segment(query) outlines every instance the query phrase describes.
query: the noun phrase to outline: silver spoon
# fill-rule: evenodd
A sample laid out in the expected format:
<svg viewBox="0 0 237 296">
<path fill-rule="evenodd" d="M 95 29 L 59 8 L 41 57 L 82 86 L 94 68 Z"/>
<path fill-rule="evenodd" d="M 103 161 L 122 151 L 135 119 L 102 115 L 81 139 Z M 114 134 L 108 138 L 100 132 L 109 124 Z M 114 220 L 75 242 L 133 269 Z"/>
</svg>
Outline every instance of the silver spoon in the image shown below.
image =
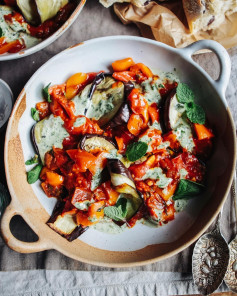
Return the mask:
<svg viewBox="0 0 237 296">
<path fill-rule="evenodd" d="M 217 221 L 213 230 L 212 231 L 201 236 L 195 245 L 193 253 L 192 262 L 192 270 L 194 282 L 197 286 L 200 293 L 204 295 L 208 295 L 214 292 L 221 284 L 225 275 L 227 269 L 229 258 L 229 250 L 228 245 L 221 233 L 220 228 L 221 214 L 222 210 L 218 216 Z"/>
<path fill-rule="evenodd" d="M 229 289 L 236 293 L 237 293 L 237 234 L 234 239 L 229 243 L 230 256 L 229 263 L 227 269 L 227 271 L 225 275 L 224 280 Z M 232 193 L 234 197 L 235 206 L 235 210 L 236 216 L 237 218 L 237 205 L 236 186 L 236 175 L 235 173 L 234 178 L 232 185 Z"/>
</svg>

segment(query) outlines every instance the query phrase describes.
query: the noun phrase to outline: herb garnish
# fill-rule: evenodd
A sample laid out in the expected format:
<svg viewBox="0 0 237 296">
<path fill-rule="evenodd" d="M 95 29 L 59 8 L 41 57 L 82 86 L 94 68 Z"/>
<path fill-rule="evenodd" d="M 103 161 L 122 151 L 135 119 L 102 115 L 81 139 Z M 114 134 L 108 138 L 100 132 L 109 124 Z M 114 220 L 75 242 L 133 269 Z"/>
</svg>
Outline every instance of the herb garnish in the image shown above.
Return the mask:
<svg viewBox="0 0 237 296">
<path fill-rule="evenodd" d="M 0 37 L 3 37 L 3 31 L 0 27 Z"/>
<path fill-rule="evenodd" d="M 105 216 L 106 216 L 112 219 L 112 220 L 119 221 L 124 221 L 127 214 L 127 200 L 124 198 L 120 198 L 116 204 L 115 206 L 111 206 L 107 207 L 104 208 L 104 212 Z"/>
<path fill-rule="evenodd" d="M 148 149 L 148 147 L 147 143 L 140 141 L 139 141 L 128 145 L 126 152 L 126 156 L 128 159 L 128 160 L 133 162 L 139 159 L 145 155 Z"/>
<path fill-rule="evenodd" d="M 190 102 L 191 103 L 186 104 L 185 109 L 186 107 L 186 113 L 188 118 L 192 123 L 196 123 L 203 124 L 205 123 L 205 113 L 202 107 L 194 103 Z"/>
<path fill-rule="evenodd" d="M 39 162 L 38 157 L 38 156 L 36 153 L 35 156 L 25 162 L 26 165 L 30 165 L 35 164 Z"/>
<path fill-rule="evenodd" d="M 38 180 L 42 169 L 42 165 L 41 164 L 37 164 L 39 165 L 36 165 L 33 169 L 28 172 L 27 173 L 27 180 L 29 184 L 33 184 L 34 183 Z"/>
<path fill-rule="evenodd" d="M 181 179 L 179 183 L 178 188 L 175 193 L 173 197 L 173 200 L 184 199 L 189 199 L 201 193 L 205 187 L 205 186 L 199 183 L 194 182 L 189 180 L 183 179 Z"/>
<path fill-rule="evenodd" d="M 183 83 L 179 83 L 176 89 L 177 98 L 180 103 L 183 103 L 185 108 L 188 119 L 193 123 L 205 124 L 205 113 L 202 107 L 194 103 L 194 94 L 192 90 L 187 84 Z"/>
<path fill-rule="evenodd" d="M 40 119 L 38 110 L 35 108 L 31 108 L 31 114 L 32 118 L 36 121 L 39 121 Z"/>
<path fill-rule="evenodd" d="M 50 83 L 45 87 L 44 87 L 42 91 L 44 99 L 48 101 L 46 102 L 50 102 L 48 103 L 52 102 L 51 97 L 48 90 L 51 83 Z"/>
<path fill-rule="evenodd" d="M 179 102 L 184 104 L 186 103 L 193 102 L 194 100 L 194 94 L 192 90 L 187 84 L 183 83 L 179 83 L 176 89 L 177 97 Z"/>
</svg>

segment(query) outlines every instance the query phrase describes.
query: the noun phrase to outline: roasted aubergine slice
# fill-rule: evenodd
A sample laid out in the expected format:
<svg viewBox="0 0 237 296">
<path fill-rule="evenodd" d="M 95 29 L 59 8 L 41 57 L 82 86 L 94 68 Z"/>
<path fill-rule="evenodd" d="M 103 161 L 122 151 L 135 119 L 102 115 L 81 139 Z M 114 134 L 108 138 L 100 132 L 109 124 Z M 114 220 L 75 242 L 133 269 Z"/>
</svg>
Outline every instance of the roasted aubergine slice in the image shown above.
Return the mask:
<svg viewBox="0 0 237 296">
<path fill-rule="evenodd" d="M 53 148 L 53 145 L 56 148 L 63 148 L 62 141 L 69 135 L 68 133 L 63 126 L 64 123 L 60 116 L 58 116 L 50 115 L 49 117 L 42 120 L 36 123 L 33 127 L 31 131 L 31 136 L 33 144 L 42 162 L 43 165 L 44 163 L 44 158 L 45 154 Z"/>
<path fill-rule="evenodd" d="M 64 208 L 66 202 L 58 201 L 50 218 L 47 222 L 47 225 L 51 228 L 69 241 L 73 241 L 74 240 L 78 237 L 89 228 L 87 227 L 83 227 L 79 225 L 80 226 L 77 225 L 73 216 L 74 215 L 67 214 L 63 216 L 61 214 Z"/>
</svg>

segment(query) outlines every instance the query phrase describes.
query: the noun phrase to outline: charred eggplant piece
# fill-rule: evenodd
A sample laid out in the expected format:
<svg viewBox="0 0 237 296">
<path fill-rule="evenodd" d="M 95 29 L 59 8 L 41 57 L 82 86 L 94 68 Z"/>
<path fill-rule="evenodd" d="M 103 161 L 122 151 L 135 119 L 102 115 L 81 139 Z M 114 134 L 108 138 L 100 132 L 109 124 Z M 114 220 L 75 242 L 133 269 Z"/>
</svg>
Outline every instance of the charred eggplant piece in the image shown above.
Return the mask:
<svg viewBox="0 0 237 296">
<path fill-rule="evenodd" d="M 136 190 L 136 187 L 132 177 L 129 171 L 123 164 L 120 160 L 116 159 L 109 159 L 107 163 L 107 166 L 109 170 L 111 178 L 111 182 L 115 188 L 117 192 L 121 193 L 120 197 L 117 203 L 123 198 L 127 199 L 127 214 L 125 218 L 126 222 L 127 221 L 133 217 L 137 212 L 143 203 L 143 199 L 141 194 Z"/>
<path fill-rule="evenodd" d="M 92 191 L 96 189 L 98 186 L 107 181 L 110 180 L 110 175 L 107 167 L 105 167 L 102 171 L 98 170 L 97 171 L 95 175 L 93 175 L 91 182 L 91 189 Z"/>
<path fill-rule="evenodd" d="M 96 119 L 99 126 L 103 126 L 111 120 L 118 111 L 124 101 L 124 87 L 123 83 L 118 83 L 115 86 L 116 81 L 110 74 L 106 73 L 99 73 L 95 78 L 90 88 L 87 100 L 89 100 L 89 104 L 84 112 L 85 117 Z"/>
<path fill-rule="evenodd" d="M 39 155 L 41 160 L 42 160 L 42 159 L 39 152 L 38 146 L 37 144 L 40 138 L 40 136 L 38 136 L 38 135 L 40 131 L 39 131 L 40 129 L 38 124 L 38 127 L 36 127 L 37 123 L 36 124 L 35 123 L 31 129 L 31 133 L 30 134 L 31 140 L 35 149 L 37 155 Z"/>
<path fill-rule="evenodd" d="M 130 109 L 127 103 L 125 102 L 124 102 L 109 124 L 110 127 L 112 128 L 116 126 L 122 125 L 127 123 L 130 117 L 131 113 Z M 133 83 L 129 81 L 130 82 L 124 83 L 124 94 L 125 100 L 126 102 L 127 98 L 134 87 L 134 85 Z"/>
<path fill-rule="evenodd" d="M 111 77 L 113 75 L 110 73 L 102 73 L 104 72 L 97 74 L 93 81 L 90 89 L 89 95 L 89 99 L 91 100 L 93 95 L 95 91 L 97 86 L 107 77 Z M 88 110 L 84 111 L 87 112 L 87 111 Z M 86 112 L 85 115 L 86 117 Z"/>
<path fill-rule="evenodd" d="M 141 196 L 139 194 L 139 198 L 135 198 L 133 195 L 127 194 L 122 194 L 118 201 L 117 200 L 116 206 L 118 206 L 123 203 L 123 200 L 126 200 L 126 205 L 127 213 L 125 219 L 127 221 L 129 221 L 138 211 L 142 205 L 143 204 L 143 200 Z"/>
<path fill-rule="evenodd" d="M 123 184 L 125 183 L 135 188 L 135 184 L 132 177 L 130 172 L 129 171 L 120 160 L 116 159 L 108 159 L 107 165 L 110 173 L 111 178 L 111 182 L 112 182 L 114 186 L 118 186 Z"/>
<path fill-rule="evenodd" d="M 135 184 L 131 175 L 129 171 L 120 160 L 116 159 L 108 159 L 107 166 L 109 170 L 111 179 L 111 182 L 115 188 L 116 191 L 120 193 L 132 195 L 135 198 L 140 199 L 140 196 L 136 188 Z"/>
<path fill-rule="evenodd" d="M 130 81 L 125 83 L 124 84 L 124 89 L 125 97 L 127 100 L 127 98 L 131 92 L 134 87 L 134 84 Z"/>
<path fill-rule="evenodd" d="M 87 134 L 83 136 L 79 144 L 79 146 L 80 148 L 86 150 L 84 151 L 90 152 L 95 149 L 98 148 L 99 148 L 102 150 L 109 151 L 113 149 L 116 149 L 114 142 L 109 138 L 104 136 L 92 134 Z"/>
<path fill-rule="evenodd" d="M 179 121 L 183 114 L 185 110 L 183 104 L 179 103 L 177 99 L 176 92 L 176 90 L 175 89 L 170 92 L 165 101 L 163 108 L 163 125 L 164 129 L 163 132 L 165 133 L 171 130 L 176 128 Z"/>
<path fill-rule="evenodd" d="M 44 157 L 46 153 L 47 152 L 51 150 L 53 146 L 57 148 L 62 148 L 63 146 L 62 145 L 63 139 L 70 135 L 68 133 L 63 126 L 63 121 L 60 116 L 58 116 L 50 115 L 49 117 L 42 120 L 38 122 L 32 127 L 31 134 L 31 138 L 34 146 L 37 153 L 40 157 L 42 164 L 44 164 Z"/>
<path fill-rule="evenodd" d="M 118 111 L 114 117 L 109 124 L 109 126 L 113 128 L 114 127 L 127 123 L 130 117 L 131 113 L 131 112 L 127 103 L 123 103 L 123 104 Z"/>
<path fill-rule="evenodd" d="M 74 240 L 78 237 L 84 232 L 89 228 L 87 227 L 78 226 L 71 215 L 67 215 L 63 216 L 61 214 L 63 210 L 65 203 L 66 202 L 58 201 L 49 220 L 47 221 L 47 225 L 52 229 L 70 242 Z"/>
</svg>

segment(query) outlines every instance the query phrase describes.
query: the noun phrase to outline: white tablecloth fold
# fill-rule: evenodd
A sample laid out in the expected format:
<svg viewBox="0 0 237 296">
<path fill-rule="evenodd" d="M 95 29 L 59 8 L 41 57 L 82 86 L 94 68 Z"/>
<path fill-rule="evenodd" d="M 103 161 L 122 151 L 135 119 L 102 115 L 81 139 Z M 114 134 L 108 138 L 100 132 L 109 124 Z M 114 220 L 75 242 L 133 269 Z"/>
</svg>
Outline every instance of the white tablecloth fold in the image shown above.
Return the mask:
<svg viewBox="0 0 237 296">
<path fill-rule="evenodd" d="M 141 271 L 115 272 L 98 272 L 55 270 L 33 270 L 29 271 L 0 272 L 0 295 L 3 296 L 87 296 L 124 296 L 131 295 L 136 296 L 157 295 L 161 296 L 174 295 L 197 294 L 199 293 L 192 280 L 192 275 L 183 273 L 173 272 L 145 272 Z M 223 283 L 218 290 L 220 292 L 226 291 L 226 287 Z"/>
</svg>

